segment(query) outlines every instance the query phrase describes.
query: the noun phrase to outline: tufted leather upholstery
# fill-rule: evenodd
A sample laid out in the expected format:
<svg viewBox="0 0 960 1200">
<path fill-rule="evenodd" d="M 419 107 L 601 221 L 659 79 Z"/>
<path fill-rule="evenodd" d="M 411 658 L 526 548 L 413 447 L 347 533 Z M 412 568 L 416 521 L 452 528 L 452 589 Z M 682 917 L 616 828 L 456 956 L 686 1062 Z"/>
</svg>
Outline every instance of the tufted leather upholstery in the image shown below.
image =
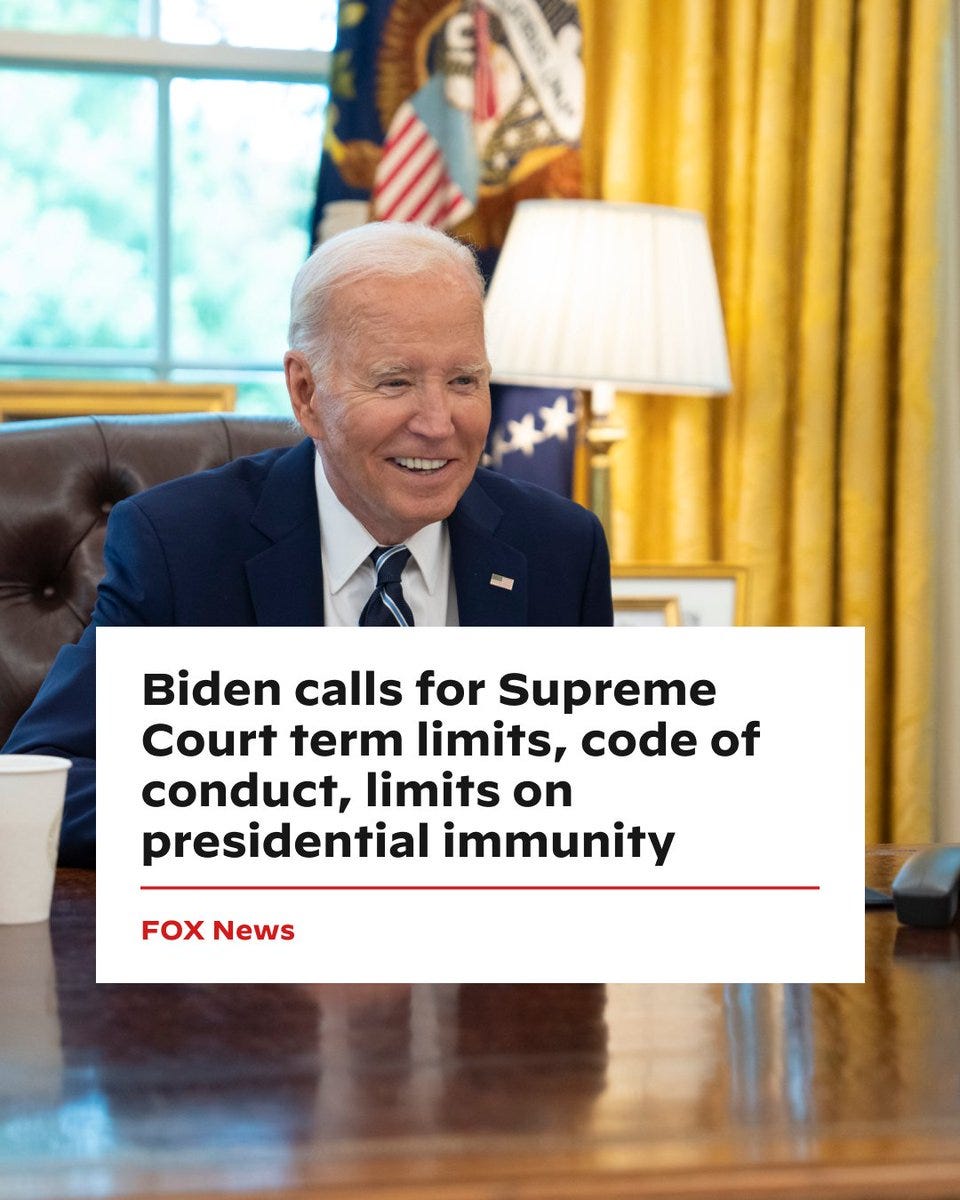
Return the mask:
<svg viewBox="0 0 960 1200">
<path fill-rule="evenodd" d="M 0 424 L 0 746 L 32 700 L 61 645 L 78 640 L 90 618 L 103 568 L 103 545 L 108 512 L 117 501 L 164 481 L 222 464 L 234 458 L 271 447 L 296 443 L 303 435 L 284 419 L 202 414 L 184 416 L 88 417 Z"/>
</svg>

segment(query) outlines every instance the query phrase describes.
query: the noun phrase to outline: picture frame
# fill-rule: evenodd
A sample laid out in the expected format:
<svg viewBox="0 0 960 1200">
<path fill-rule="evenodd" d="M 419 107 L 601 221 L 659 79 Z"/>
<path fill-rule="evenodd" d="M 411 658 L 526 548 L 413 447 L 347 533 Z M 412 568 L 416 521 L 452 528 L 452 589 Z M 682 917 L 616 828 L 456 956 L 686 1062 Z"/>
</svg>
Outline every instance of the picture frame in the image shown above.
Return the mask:
<svg viewBox="0 0 960 1200">
<path fill-rule="evenodd" d="M 681 612 L 679 598 L 673 594 L 669 596 L 625 596 L 615 599 L 615 624 L 622 626 L 641 627 L 667 627 L 681 625 Z"/>
<path fill-rule="evenodd" d="M 22 379 L 18 380 L 0 380 L 0 421 L 58 418 L 71 416 L 208 412 L 233 412 L 236 404 L 236 387 L 231 384 L 205 384 L 138 381 L 117 381 Z"/>
<path fill-rule="evenodd" d="M 648 624 L 635 618 L 637 601 L 651 601 L 661 607 L 665 600 L 675 600 L 679 615 L 677 624 L 688 627 L 741 625 L 746 624 L 749 574 L 746 567 L 723 563 L 701 563 L 671 564 L 636 562 L 618 562 L 611 567 L 615 625 Z M 672 623 L 664 620 L 658 623 L 665 625 Z"/>
</svg>

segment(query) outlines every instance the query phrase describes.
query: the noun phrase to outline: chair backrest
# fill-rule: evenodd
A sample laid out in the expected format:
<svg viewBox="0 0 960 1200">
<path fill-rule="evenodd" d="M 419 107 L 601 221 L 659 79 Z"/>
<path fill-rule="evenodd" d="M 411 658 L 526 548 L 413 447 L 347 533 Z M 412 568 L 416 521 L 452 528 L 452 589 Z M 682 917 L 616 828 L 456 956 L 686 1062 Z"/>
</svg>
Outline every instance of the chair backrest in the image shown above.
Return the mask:
<svg viewBox="0 0 960 1200">
<path fill-rule="evenodd" d="M 103 545 L 108 512 L 119 500 L 170 479 L 220 465 L 242 455 L 296 442 L 303 436 L 288 420 L 224 415 L 158 416 L 132 417 L 83 417 L 55 420 L 13 422 L 0 426 L 0 746 L 34 697 L 61 645 L 78 639 L 92 614 L 98 584 L 103 574 Z"/>
</svg>

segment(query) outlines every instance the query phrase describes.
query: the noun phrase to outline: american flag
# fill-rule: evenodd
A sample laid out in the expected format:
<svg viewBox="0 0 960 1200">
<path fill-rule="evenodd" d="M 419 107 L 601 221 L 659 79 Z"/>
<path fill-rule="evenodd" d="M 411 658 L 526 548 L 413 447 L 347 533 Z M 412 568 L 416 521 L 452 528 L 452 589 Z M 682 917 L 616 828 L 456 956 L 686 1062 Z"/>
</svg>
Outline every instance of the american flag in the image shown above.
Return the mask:
<svg viewBox="0 0 960 1200">
<path fill-rule="evenodd" d="M 451 227 L 472 213 L 474 206 L 449 175 L 441 147 L 411 101 L 406 101 L 398 109 L 391 123 L 384 146 L 384 152 L 377 169 L 372 198 L 374 215 L 382 220 L 415 221 L 440 228 Z"/>
</svg>

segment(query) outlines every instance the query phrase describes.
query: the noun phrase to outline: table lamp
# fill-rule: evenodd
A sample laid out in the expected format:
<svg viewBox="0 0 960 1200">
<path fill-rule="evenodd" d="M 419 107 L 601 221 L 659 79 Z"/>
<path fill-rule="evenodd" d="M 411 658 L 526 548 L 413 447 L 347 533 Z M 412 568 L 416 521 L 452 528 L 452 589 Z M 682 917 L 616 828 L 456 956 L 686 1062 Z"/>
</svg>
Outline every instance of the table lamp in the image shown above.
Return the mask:
<svg viewBox="0 0 960 1200">
<path fill-rule="evenodd" d="M 717 279 L 705 222 L 701 214 L 668 207 L 586 200 L 535 200 L 518 203 L 490 285 L 485 306 L 487 342 L 494 380 L 505 383 L 576 388 L 589 421 L 586 436 L 590 454 L 590 504 L 610 533 L 610 448 L 626 435 L 611 419 L 615 391 L 713 395 L 731 391 L 730 371 Z"/>
</svg>

